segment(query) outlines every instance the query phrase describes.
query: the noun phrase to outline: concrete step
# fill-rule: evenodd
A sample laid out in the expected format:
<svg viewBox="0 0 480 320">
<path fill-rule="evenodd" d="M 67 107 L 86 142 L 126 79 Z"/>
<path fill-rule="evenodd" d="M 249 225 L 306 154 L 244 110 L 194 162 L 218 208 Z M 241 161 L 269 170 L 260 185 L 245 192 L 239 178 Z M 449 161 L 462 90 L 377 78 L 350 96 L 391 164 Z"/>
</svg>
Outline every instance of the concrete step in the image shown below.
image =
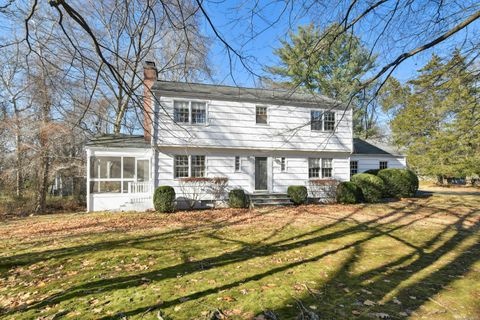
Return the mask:
<svg viewBox="0 0 480 320">
<path fill-rule="evenodd" d="M 264 206 L 286 206 L 291 205 L 293 204 L 287 194 L 281 193 L 255 193 L 249 195 L 251 204 L 253 207 Z"/>
</svg>

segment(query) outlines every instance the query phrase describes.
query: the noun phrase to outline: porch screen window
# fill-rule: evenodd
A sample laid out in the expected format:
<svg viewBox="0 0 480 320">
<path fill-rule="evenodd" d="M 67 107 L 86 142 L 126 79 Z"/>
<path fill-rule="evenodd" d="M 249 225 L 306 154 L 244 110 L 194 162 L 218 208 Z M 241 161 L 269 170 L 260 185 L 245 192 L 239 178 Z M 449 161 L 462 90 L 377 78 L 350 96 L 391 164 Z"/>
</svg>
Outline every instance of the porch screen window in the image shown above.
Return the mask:
<svg viewBox="0 0 480 320">
<path fill-rule="evenodd" d="M 189 123 L 189 102 L 187 101 L 174 101 L 174 121 L 178 123 Z"/>
<path fill-rule="evenodd" d="M 205 156 L 201 156 L 195 155 L 196 156 L 191 156 L 191 176 L 194 177 L 204 177 L 205 175 Z"/>
<path fill-rule="evenodd" d="M 188 156 L 184 155 L 176 155 L 174 159 L 174 177 L 177 178 L 185 178 L 189 176 L 189 165 Z"/>
<path fill-rule="evenodd" d="M 320 131 L 323 129 L 322 122 L 322 112 L 317 110 L 312 110 L 311 113 L 311 130 Z"/>
<path fill-rule="evenodd" d="M 358 173 L 358 161 L 350 161 L 350 175 L 352 176 Z"/>
<path fill-rule="evenodd" d="M 192 123 L 193 124 L 205 124 L 206 122 L 206 105 L 205 103 L 197 102 L 191 102 Z"/>
<path fill-rule="evenodd" d="M 321 159 L 319 158 L 309 158 L 309 178 L 320 178 L 320 167 Z"/>
<path fill-rule="evenodd" d="M 90 157 L 90 193 L 124 193 L 128 192 L 128 185 L 130 182 L 141 181 L 149 181 L 149 160 L 145 159 L 137 159 L 134 157 L 126 157 L 120 156 L 116 157 L 106 156 Z"/>
<path fill-rule="evenodd" d="M 330 158 L 326 158 L 322 159 L 322 178 L 331 178 L 332 176 L 332 172 L 333 168 L 332 164 L 333 160 Z"/>
<path fill-rule="evenodd" d="M 334 131 L 335 129 L 335 113 L 331 111 L 328 111 L 324 113 L 324 130 L 327 131 Z"/>
<path fill-rule="evenodd" d="M 379 169 L 384 169 L 388 168 L 388 162 L 386 161 L 380 161 L 379 164 Z"/>
<path fill-rule="evenodd" d="M 259 124 L 267 124 L 267 107 L 261 106 L 256 106 L 256 123 Z"/>
</svg>

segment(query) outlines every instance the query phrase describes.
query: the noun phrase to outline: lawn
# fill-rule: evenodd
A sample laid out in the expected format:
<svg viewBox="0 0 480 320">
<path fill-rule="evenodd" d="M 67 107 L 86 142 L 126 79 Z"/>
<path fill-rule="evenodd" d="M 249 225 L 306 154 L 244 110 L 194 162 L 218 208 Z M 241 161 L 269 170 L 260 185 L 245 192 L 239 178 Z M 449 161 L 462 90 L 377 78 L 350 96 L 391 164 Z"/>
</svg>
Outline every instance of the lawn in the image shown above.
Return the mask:
<svg viewBox="0 0 480 320">
<path fill-rule="evenodd" d="M 0 229 L 0 318 L 12 319 L 275 319 L 271 312 L 281 319 L 480 319 L 480 196 L 463 196 L 459 194 L 436 196 L 370 205 L 313 205 L 290 208 L 265 208 L 248 211 L 232 209 L 177 213 L 168 215 L 152 213 L 81 213 L 46 215 L 2 222 Z"/>
</svg>

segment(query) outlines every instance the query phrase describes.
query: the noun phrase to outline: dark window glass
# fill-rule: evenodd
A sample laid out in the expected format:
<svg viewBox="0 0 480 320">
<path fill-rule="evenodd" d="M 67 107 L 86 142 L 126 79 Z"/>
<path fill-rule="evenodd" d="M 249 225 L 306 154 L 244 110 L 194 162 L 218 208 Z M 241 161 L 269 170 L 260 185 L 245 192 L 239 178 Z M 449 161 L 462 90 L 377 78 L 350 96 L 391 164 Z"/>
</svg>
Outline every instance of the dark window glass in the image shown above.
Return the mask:
<svg viewBox="0 0 480 320">
<path fill-rule="evenodd" d="M 134 178 L 135 176 L 135 158 L 131 157 L 124 157 L 123 160 L 123 178 Z"/>
<path fill-rule="evenodd" d="M 191 103 L 192 115 L 192 123 L 195 124 L 205 124 L 206 122 L 206 104 L 201 102 L 193 102 Z"/>
<path fill-rule="evenodd" d="M 235 158 L 235 170 L 236 172 L 240 171 L 240 158 L 241 157 L 237 156 Z"/>
<path fill-rule="evenodd" d="M 311 130 L 321 131 L 322 129 L 322 112 L 320 111 L 314 110 L 312 111 L 311 112 Z"/>
<path fill-rule="evenodd" d="M 256 109 L 256 123 L 259 124 L 267 124 L 267 107 L 257 106 Z"/>
<path fill-rule="evenodd" d="M 174 104 L 174 121 L 178 123 L 189 123 L 189 103 L 186 101 L 175 101 Z"/>
<path fill-rule="evenodd" d="M 324 113 L 324 130 L 327 131 L 334 131 L 335 129 L 335 113 L 331 111 L 328 111 Z"/>
<path fill-rule="evenodd" d="M 388 162 L 386 161 L 380 161 L 379 164 L 379 169 L 384 169 L 388 168 Z"/>
<path fill-rule="evenodd" d="M 121 178 L 121 157 L 91 157 L 91 173 L 90 178 L 100 178 L 104 179 L 117 178 Z"/>
<path fill-rule="evenodd" d="M 205 175 L 205 156 L 200 156 L 196 155 L 198 156 L 191 156 L 191 167 L 192 177 L 204 177 Z"/>
<path fill-rule="evenodd" d="M 358 161 L 350 161 L 350 172 L 351 176 L 352 176 L 358 173 Z"/>
<path fill-rule="evenodd" d="M 332 164 L 333 160 L 329 158 L 324 158 L 326 159 L 322 159 L 322 178 L 331 178 L 332 176 L 332 172 L 333 168 Z"/>
<path fill-rule="evenodd" d="M 320 178 L 320 159 L 318 158 L 309 158 L 309 178 Z"/>
<path fill-rule="evenodd" d="M 184 155 L 178 155 L 174 157 L 174 177 L 177 178 L 184 178 L 189 176 L 188 156 Z"/>
<path fill-rule="evenodd" d="M 284 172 L 286 171 L 286 161 L 285 157 L 282 157 L 281 160 L 281 171 Z"/>
</svg>

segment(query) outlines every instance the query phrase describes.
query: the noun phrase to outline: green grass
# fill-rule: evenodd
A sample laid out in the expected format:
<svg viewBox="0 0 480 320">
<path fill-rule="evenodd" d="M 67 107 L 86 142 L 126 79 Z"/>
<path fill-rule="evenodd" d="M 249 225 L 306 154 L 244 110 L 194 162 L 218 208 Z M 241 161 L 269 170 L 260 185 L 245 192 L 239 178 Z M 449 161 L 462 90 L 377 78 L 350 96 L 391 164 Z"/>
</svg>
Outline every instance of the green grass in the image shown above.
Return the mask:
<svg viewBox="0 0 480 320">
<path fill-rule="evenodd" d="M 221 210 L 177 213 L 170 215 L 150 213 L 111 213 L 47 215 L 3 222 L 0 228 L 0 317 L 8 319 L 156 319 L 159 312 L 167 319 L 210 319 L 217 309 L 229 319 L 250 319 L 267 310 L 275 312 L 279 319 L 296 319 L 301 313 L 314 312 L 322 319 L 370 319 L 388 316 L 393 319 L 480 319 L 480 246 L 479 242 L 480 196 L 435 196 L 430 198 L 369 205 L 341 206 L 304 206 L 296 208 L 267 208 L 254 211 L 238 210 Z"/>
</svg>

